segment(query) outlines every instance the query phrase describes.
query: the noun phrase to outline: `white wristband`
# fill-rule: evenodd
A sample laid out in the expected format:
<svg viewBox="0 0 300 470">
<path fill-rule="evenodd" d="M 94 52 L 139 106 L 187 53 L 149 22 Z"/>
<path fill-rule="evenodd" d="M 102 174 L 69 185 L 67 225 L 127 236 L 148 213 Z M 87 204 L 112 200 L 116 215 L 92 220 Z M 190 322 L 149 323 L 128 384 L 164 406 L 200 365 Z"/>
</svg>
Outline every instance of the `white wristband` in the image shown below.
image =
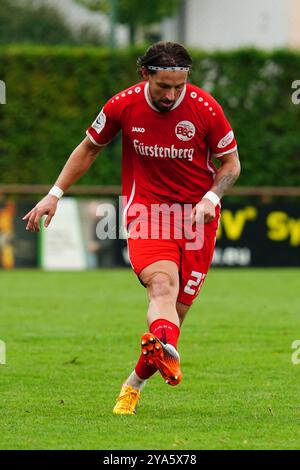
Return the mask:
<svg viewBox="0 0 300 470">
<path fill-rule="evenodd" d="M 55 196 L 59 199 L 63 196 L 64 192 L 65 191 L 61 190 L 58 186 L 53 186 L 50 190 L 48 194 L 51 195 Z"/>
<path fill-rule="evenodd" d="M 215 207 L 219 204 L 220 200 L 220 199 L 217 194 L 216 195 L 213 191 L 209 191 L 202 197 L 208 199 L 212 202 Z"/>
</svg>

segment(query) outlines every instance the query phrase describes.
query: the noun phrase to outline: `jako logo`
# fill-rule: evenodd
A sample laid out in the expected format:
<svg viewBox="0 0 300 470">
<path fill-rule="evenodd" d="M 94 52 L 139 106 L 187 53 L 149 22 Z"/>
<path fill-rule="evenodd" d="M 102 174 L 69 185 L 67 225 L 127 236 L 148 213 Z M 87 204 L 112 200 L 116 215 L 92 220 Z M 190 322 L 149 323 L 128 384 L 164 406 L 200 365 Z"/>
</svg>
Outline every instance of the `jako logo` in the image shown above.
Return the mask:
<svg viewBox="0 0 300 470">
<path fill-rule="evenodd" d="M 177 125 L 175 129 L 175 133 L 178 138 L 183 141 L 187 141 L 192 139 L 194 137 L 195 133 L 195 126 L 189 121 L 182 121 L 177 124 Z"/>
<path fill-rule="evenodd" d="M 136 132 L 143 133 L 145 132 L 145 128 L 141 127 L 132 127 L 132 132 Z"/>
</svg>

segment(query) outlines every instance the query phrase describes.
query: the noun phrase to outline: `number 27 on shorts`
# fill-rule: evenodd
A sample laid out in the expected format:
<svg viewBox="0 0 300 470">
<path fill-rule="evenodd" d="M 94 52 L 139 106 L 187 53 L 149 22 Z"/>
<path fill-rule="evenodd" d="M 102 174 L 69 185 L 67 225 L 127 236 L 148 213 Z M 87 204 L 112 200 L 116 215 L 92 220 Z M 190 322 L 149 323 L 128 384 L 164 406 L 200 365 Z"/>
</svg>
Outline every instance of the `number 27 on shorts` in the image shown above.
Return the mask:
<svg viewBox="0 0 300 470">
<path fill-rule="evenodd" d="M 190 276 L 191 278 L 187 283 L 184 289 L 184 292 L 191 295 L 194 295 L 199 292 L 203 283 L 205 279 L 206 275 L 205 273 L 201 273 L 196 271 L 192 271 Z"/>
</svg>

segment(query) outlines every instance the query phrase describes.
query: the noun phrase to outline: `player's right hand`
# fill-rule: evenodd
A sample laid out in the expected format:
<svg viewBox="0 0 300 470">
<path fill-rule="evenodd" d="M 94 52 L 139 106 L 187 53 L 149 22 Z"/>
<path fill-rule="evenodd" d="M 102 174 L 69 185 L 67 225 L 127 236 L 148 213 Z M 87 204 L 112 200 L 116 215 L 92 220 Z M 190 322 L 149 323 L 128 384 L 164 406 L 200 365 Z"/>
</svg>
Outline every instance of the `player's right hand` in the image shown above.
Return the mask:
<svg viewBox="0 0 300 470">
<path fill-rule="evenodd" d="M 192 224 L 196 222 L 202 224 L 206 224 L 212 222 L 214 219 L 216 214 L 215 211 L 215 207 L 213 203 L 208 199 L 206 198 L 202 198 L 202 200 L 193 208 L 191 216 Z"/>
<path fill-rule="evenodd" d="M 55 213 L 57 208 L 57 204 L 59 200 L 56 196 L 48 194 L 30 211 L 21 219 L 27 221 L 26 230 L 33 232 L 40 232 L 40 221 L 43 216 L 47 214 L 44 224 L 44 228 L 48 227 Z"/>
</svg>

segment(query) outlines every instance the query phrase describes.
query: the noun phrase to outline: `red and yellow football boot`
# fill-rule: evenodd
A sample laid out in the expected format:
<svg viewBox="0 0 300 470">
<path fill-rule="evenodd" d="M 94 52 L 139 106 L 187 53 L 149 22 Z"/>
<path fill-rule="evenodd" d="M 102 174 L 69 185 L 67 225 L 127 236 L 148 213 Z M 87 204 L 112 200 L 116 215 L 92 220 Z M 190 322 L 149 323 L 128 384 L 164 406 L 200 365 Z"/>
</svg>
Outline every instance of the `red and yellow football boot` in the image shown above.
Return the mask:
<svg viewBox="0 0 300 470">
<path fill-rule="evenodd" d="M 151 333 L 144 333 L 141 339 L 141 348 L 143 356 L 148 364 L 157 368 L 168 385 L 176 386 L 181 381 L 182 377 L 180 366 L 180 357 L 174 346 L 162 343 L 156 336 Z"/>
</svg>

